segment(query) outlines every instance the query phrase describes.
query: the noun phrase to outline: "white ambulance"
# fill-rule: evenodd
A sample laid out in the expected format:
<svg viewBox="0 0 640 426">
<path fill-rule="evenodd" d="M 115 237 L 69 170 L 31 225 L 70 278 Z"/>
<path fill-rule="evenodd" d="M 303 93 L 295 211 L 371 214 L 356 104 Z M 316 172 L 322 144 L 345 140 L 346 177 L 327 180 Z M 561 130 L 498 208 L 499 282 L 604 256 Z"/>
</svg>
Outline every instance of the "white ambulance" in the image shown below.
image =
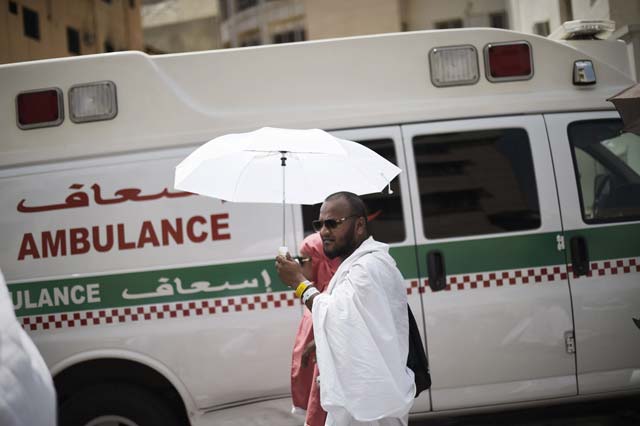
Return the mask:
<svg viewBox="0 0 640 426">
<path fill-rule="evenodd" d="M 413 414 L 439 415 L 640 393 L 640 137 L 621 132 L 622 123 L 608 98 L 634 83 L 623 42 L 596 40 L 559 41 L 498 29 L 462 29 L 392 34 L 163 56 L 124 52 L 0 66 L 0 266 L 8 282 L 16 314 L 37 345 L 50 368 L 57 388 L 62 425 L 159 425 L 290 424 L 289 374 L 293 337 L 304 307 L 278 279 L 273 262 L 281 237 L 281 206 L 226 203 L 173 189 L 174 167 L 199 145 L 216 136 L 263 127 L 321 128 L 370 147 L 404 170 L 388 192 L 367 196 L 375 238 L 387 242 L 406 280 L 408 300 L 419 322 L 430 365 L 433 387 L 416 398 Z M 320 206 L 290 206 L 287 210 L 287 246 L 298 247 Z"/>
</svg>

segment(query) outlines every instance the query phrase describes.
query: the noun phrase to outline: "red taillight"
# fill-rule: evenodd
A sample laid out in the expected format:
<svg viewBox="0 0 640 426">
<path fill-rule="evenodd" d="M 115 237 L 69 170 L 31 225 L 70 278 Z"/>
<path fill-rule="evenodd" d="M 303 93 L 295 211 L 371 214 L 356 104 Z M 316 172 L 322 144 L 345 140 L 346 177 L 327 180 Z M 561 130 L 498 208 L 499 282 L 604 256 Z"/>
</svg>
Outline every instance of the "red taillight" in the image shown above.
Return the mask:
<svg viewBox="0 0 640 426">
<path fill-rule="evenodd" d="M 22 129 L 27 129 L 41 127 L 55 126 L 61 124 L 64 118 L 62 95 L 61 90 L 56 88 L 25 92 L 18 94 L 16 101 L 18 126 Z"/>
<path fill-rule="evenodd" d="M 531 78 L 533 75 L 533 67 L 531 51 L 531 46 L 526 42 L 522 41 L 520 42 L 513 42 L 487 45 L 485 49 L 486 73 L 489 80 L 494 82 L 501 81 L 524 80 Z"/>
</svg>

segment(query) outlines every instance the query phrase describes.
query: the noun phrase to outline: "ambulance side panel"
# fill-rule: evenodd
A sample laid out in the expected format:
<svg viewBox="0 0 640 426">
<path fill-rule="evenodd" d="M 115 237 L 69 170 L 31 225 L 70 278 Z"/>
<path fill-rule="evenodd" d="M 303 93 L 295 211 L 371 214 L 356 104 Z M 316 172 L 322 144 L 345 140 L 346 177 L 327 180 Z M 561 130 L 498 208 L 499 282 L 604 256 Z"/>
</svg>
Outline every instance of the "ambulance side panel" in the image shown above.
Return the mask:
<svg viewBox="0 0 640 426">
<path fill-rule="evenodd" d="M 440 122 L 403 126 L 403 136 L 408 160 L 408 171 L 414 210 L 420 279 L 428 286 L 422 297 L 425 312 L 427 347 L 433 383 L 431 390 L 433 410 L 437 411 L 576 395 L 575 355 L 566 351 L 565 336 L 572 331 L 572 314 L 563 247 L 557 243 L 562 231 L 548 143 L 542 115 L 518 116 Z M 439 280 L 446 286 L 442 290 L 433 291 Z"/>
<path fill-rule="evenodd" d="M 566 233 L 567 259 L 572 272 L 569 277 L 574 311 L 579 394 L 587 394 L 640 389 L 640 136 L 621 132 L 622 124 L 616 112 L 589 112 L 545 115 L 550 138 L 558 184 L 562 215 Z"/>
<path fill-rule="evenodd" d="M 275 274 L 274 258 L 282 237 L 282 207 L 263 204 L 233 204 L 178 191 L 173 188 L 173 169 L 193 148 L 114 156 L 3 170 L 0 176 L 0 227 L 3 231 L 0 258 L 19 321 L 29 331 L 48 364 L 56 373 L 86 352 L 95 358 L 115 353 L 134 359 L 148 359 L 173 374 L 182 387 L 188 389 L 191 405 L 204 409 L 243 400 L 289 394 L 290 353 L 302 306 Z M 294 252 L 301 236 L 295 234 L 291 212 L 288 208 L 288 243 Z"/>
</svg>

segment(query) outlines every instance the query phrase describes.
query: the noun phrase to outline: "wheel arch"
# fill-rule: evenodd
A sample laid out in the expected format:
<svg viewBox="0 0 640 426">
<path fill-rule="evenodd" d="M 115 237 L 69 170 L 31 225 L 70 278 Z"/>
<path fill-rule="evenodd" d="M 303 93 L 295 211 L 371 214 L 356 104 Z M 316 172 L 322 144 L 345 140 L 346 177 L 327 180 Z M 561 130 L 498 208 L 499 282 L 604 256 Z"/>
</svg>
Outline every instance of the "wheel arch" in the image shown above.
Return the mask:
<svg viewBox="0 0 640 426">
<path fill-rule="evenodd" d="M 134 352 L 118 350 L 106 351 L 102 350 L 86 352 L 72 356 L 50 367 L 56 389 L 59 406 L 79 390 L 94 385 L 104 383 L 125 383 L 143 387 L 167 402 L 186 424 L 190 424 L 190 420 L 196 412 L 196 407 L 190 394 L 182 382 L 165 365 L 150 357 Z"/>
</svg>

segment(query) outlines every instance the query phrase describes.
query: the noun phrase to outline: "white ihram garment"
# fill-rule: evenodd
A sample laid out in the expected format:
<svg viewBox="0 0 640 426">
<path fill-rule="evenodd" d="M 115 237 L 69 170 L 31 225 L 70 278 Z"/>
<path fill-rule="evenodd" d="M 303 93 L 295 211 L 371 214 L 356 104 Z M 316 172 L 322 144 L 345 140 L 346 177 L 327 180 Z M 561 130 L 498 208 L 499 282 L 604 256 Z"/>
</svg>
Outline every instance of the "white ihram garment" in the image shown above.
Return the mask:
<svg viewBox="0 0 640 426">
<path fill-rule="evenodd" d="M 314 297 L 312 312 L 317 361 L 320 374 L 321 405 L 328 413 L 325 426 L 391 426 L 408 424 L 408 413 L 413 403 L 415 393 L 414 374 L 406 365 L 408 353 L 408 326 L 406 290 L 404 280 L 393 259 L 388 253 L 388 246 L 369 238 L 349 257 L 343 262 L 330 282 L 327 292 Z"/>
<path fill-rule="evenodd" d="M 0 274 L 0 426 L 54 426 L 56 422 L 56 398 L 52 378 L 46 365 L 36 347 L 16 319 L 9 293 L 1 273 Z"/>
</svg>

